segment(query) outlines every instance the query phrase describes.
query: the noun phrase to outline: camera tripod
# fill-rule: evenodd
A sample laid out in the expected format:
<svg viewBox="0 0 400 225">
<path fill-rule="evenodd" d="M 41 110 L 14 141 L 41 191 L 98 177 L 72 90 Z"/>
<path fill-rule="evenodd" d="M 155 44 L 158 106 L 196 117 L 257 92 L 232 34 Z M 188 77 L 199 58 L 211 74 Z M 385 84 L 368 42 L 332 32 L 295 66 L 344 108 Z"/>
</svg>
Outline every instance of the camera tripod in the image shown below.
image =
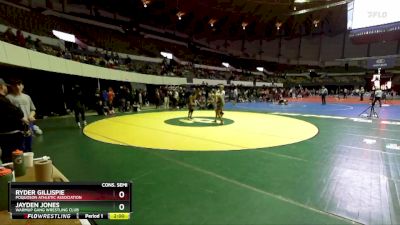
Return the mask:
<svg viewBox="0 0 400 225">
<path fill-rule="evenodd" d="M 372 117 L 379 118 L 379 116 L 377 112 L 375 110 L 375 104 L 372 104 L 362 112 L 359 115 L 360 118 L 362 115 L 367 114 L 367 117 L 370 118 Z"/>
</svg>

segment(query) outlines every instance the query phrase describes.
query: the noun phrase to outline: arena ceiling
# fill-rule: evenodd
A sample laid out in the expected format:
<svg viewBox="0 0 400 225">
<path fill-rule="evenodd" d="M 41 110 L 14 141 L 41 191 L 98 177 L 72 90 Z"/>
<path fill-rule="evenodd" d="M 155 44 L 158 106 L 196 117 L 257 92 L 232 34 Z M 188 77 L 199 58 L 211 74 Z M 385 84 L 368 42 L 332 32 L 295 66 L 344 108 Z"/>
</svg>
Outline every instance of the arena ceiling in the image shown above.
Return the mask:
<svg viewBox="0 0 400 225">
<path fill-rule="evenodd" d="M 111 10 L 130 17 L 137 23 L 145 24 L 167 29 L 180 31 L 189 35 L 200 36 L 206 36 L 211 39 L 232 38 L 249 39 L 272 38 L 281 35 L 288 37 L 295 37 L 301 34 L 324 33 L 328 35 L 332 35 L 342 32 L 346 29 L 346 4 L 347 0 L 200 0 L 196 1 L 192 0 L 100 0 L 76 0 L 90 5 L 91 4 L 101 9 Z M 279 30 L 276 28 L 280 24 Z"/>
</svg>

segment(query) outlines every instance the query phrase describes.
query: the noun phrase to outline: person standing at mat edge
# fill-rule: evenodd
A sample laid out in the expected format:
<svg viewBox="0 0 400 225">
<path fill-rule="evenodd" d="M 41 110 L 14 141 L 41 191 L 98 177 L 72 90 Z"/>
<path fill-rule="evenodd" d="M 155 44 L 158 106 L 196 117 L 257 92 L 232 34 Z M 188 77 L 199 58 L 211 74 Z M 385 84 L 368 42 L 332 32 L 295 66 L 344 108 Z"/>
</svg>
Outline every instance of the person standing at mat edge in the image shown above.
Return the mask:
<svg viewBox="0 0 400 225">
<path fill-rule="evenodd" d="M 360 90 L 359 94 L 360 96 L 360 101 L 363 101 L 364 97 L 365 91 L 364 87 L 361 87 Z"/>
<path fill-rule="evenodd" d="M 3 79 L 0 78 L 0 125 L 0 148 L 2 151 L 1 156 L 1 160 L 3 163 L 12 161 L 12 151 L 22 148 L 23 136 L 21 132 L 22 127 L 24 115 L 20 108 L 17 107 L 13 104 L 10 101 L 6 96 L 8 91 L 7 86 Z"/>
<path fill-rule="evenodd" d="M 22 146 L 22 150 L 25 152 L 32 152 L 32 144 L 33 124 L 35 120 L 36 110 L 35 106 L 30 96 L 24 93 L 23 94 L 24 86 L 21 80 L 12 80 L 10 83 L 10 92 L 7 96 L 11 103 L 17 107 L 21 109 L 24 115 L 23 120 L 23 137 L 24 135 Z"/>
<path fill-rule="evenodd" d="M 224 86 L 222 85 L 220 85 L 218 90 L 216 92 L 215 98 L 216 98 L 215 102 L 216 104 L 215 113 L 216 113 L 215 117 L 215 121 L 213 122 L 217 122 L 217 118 L 218 119 L 220 120 L 220 124 L 222 125 L 224 124 L 223 120 L 222 116 L 223 118 L 224 112 L 223 114 L 223 109 L 225 102 L 224 97 L 225 99 L 225 95 Z"/>
<path fill-rule="evenodd" d="M 238 90 L 237 86 L 235 86 L 233 92 L 233 105 L 236 105 L 238 102 Z"/>
<path fill-rule="evenodd" d="M 86 126 L 87 124 L 85 117 L 85 107 L 83 94 L 81 89 L 79 85 L 75 85 L 72 90 L 72 103 L 73 109 L 75 116 L 75 120 L 79 128 L 81 128 L 81 124 L 79 116 L 80 114 L 82 121 L 83 125 Z"/>
<path fill-rule="evenodd" d="M 372 106 L 376 106 L 375 105 L 378 100 L 379 104 L 379 107 L 382 107 L 382 104 L 381 100 L 383 95 L 383 93 L 381 89 L 377 89 L 376 91 L 375 89 L 375 94 L 373 100 Z"/>
<path fill-rule="evenodd" d="M 196 101 L 198 94 L 197 96 L 196 90 L 189 96 L 188 101 L 188 120 L 192 120 L 193 119 L 192 117 L 194 109 L 196 105 Z"/>
<path fill-rule="evenodd" d="M 108 97 L 108 105 L 110 114 L 114 114 L 115 113 L 114 108 L 114 104 L 115 92 L 114 92 L 112 87 L 109 87 L 107 95 Z"/>
<path fill-rule="evenodd" d="M 326 103 L 326 96 L 328 95 L 328 91 L 326 87 L 322 86 L 321 91 L 321 96 L 322 104 L 325 105 Z"/>
</svg>

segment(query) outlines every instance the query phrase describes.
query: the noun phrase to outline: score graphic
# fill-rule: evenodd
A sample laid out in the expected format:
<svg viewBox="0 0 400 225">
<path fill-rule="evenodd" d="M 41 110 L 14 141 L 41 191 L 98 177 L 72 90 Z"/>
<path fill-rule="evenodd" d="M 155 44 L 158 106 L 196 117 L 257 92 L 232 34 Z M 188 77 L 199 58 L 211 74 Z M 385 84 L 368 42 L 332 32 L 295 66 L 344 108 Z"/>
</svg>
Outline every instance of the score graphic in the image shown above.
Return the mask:
<svg viewBox="0 0 400 225">
<path fill-rule="evenodd" d="M 132 183 L 128 182 L 124 183 L 121 182 L 99 183 L 19 183 L 9 183 L 9 212 L 13 219 L 112 219 L 125 220 L 129 219 L 132 212 L 132 204 L 131 200 L 132 196 Z"/>
</svg>

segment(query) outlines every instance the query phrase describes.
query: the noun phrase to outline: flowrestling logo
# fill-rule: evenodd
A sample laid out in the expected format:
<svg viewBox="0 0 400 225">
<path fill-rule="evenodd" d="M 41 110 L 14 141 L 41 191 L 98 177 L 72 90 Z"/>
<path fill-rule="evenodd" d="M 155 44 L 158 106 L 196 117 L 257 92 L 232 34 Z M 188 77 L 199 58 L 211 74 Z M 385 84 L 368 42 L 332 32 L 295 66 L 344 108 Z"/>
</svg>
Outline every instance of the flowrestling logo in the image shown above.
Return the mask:
<svg viewBox="0 0 400 225">
<path fill-rule="evenodd" d="M 387 18 L 388 16 L 388 12 L 384 11 L 371 11 L 367 12 L 368 14 L 368 18 Z"/>
</svg>

